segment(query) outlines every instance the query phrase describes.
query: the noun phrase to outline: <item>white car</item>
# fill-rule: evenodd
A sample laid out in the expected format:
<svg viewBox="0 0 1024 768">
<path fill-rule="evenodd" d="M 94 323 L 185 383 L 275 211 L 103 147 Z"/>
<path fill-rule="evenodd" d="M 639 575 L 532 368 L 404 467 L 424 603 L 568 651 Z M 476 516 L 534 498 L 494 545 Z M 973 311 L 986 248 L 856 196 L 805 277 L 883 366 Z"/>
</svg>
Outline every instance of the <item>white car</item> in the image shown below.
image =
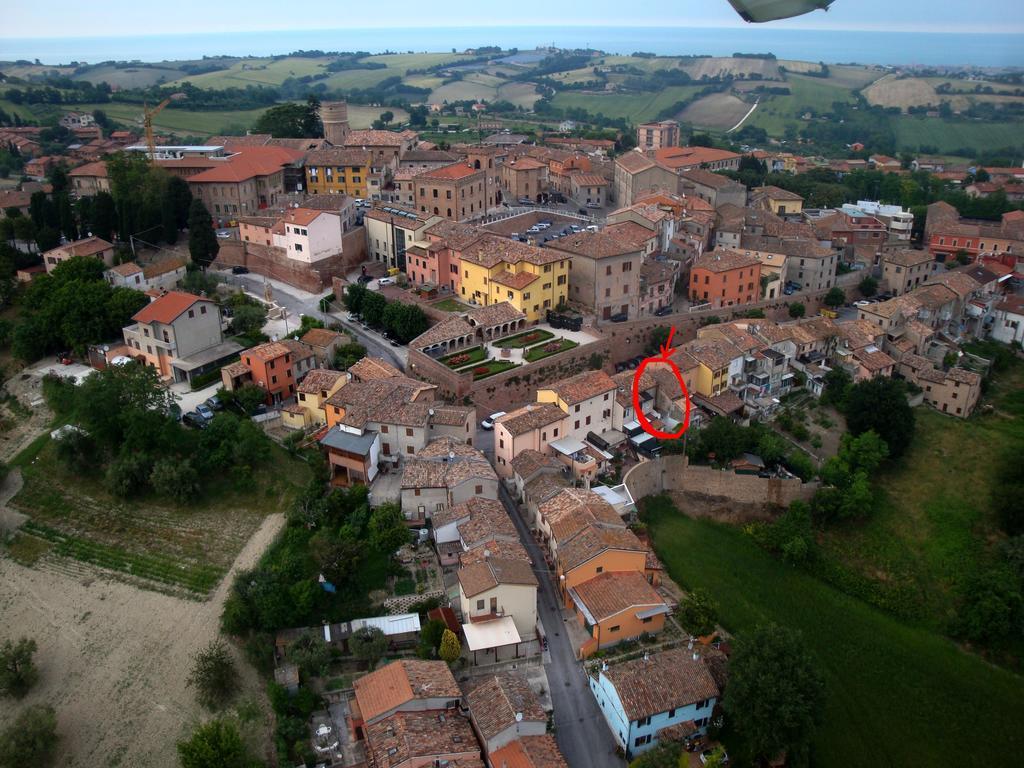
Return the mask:
<svg viewBox="0 0 1024 768">
<path fill-rule="evenodd" d="M 865 300 L 859 300 L 854 302 L 854 306 L 859 307 L 863 307 L 870 306 L 872 302 Z"/>
<path fill-rule="evenodd" d="M 382 277 L 377 280 L 378 285 L 382 286 L 395 284 L 396 281 L 394 277 L 387 276 L 389 277 Z"/>
<path fill-rule="evenodd" d="M 501 411 L 493 413 L 481 421 L 481 427 L 485 430 L 492 430 L 497 419 L 507 414 L 506 412 Z"/>
</svg>

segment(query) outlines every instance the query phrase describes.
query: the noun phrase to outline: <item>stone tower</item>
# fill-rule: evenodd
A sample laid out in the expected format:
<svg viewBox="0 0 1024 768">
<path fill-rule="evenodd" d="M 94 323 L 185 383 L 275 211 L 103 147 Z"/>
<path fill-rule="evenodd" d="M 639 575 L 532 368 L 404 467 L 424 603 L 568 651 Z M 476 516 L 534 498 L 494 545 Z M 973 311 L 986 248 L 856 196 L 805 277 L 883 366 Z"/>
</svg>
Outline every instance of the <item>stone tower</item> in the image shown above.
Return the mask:
<svg viewBox="0 0 1024 768">
<path fill-rule="evenodd" d="M 342 146 L 350 131 L 347 113 L 347 103 L 343 101 L 335 102 L 321 102 L 320 115 L 324 130 L 324 138 L 334 146 Z"/>
</svg>

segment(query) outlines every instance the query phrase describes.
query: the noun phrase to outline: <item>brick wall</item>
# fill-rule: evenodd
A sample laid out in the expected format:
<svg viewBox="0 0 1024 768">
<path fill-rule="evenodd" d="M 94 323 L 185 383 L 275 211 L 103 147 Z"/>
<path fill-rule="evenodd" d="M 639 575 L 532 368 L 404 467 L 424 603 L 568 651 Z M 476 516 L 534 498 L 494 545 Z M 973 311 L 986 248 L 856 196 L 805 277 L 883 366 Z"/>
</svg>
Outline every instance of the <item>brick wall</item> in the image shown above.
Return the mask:
<svg viewBox="0 0 1024 768">
<path fill-rule="evenodd" d="M 254 273 L 275 279 L 309 292 L 325 291 L 331 284 L 332 277 L 346 274 L 365 259 L 365 239 L 360 228 L 346 234 L 343 241 L 344 253 L 338 256 L 317 261 L 313 266 L 287 258 L 283 249 L 249 242 L 233 241 L 222 242 L 215 262 L 216 266 L 225 267 L 244 266 Z"/>
<path fill-rule="evenodd" d="M 591 356 L 599 353 L 604 359 L 606 368 L 609 354 L 608 340 L 602 339 L 530 364 L 525 364 L 474 383 L 471 373 L 457 373 L 446 366 L 417 350 L 409 348 L 406 370 L 407 374 L 438 384 L 440 396 L 448 400 L 461 401 L 466 398 L 476 405 L 479 413 L 484 415 L 500 410 L 509 410 L 536 399 L 536 390 L 540 386 L 569 377 L 589 368 Z"/>
<path fill-rule="evenodd" d="M 667 491 L 677 491 L 724 499 L 745 504 L 762 504 L 786 508 L 794 500 L 809 501 L 818 487 L 817 482 L 803 483 L 798 479 L 762 478 L 755 475 L 743 475 L 706 466 L 690 465 L 684 455 L 670 455 L 657 460 L 644 462 L 635 466 L 626 474 L 624 481 L 635 500 Z"/>
</svg>

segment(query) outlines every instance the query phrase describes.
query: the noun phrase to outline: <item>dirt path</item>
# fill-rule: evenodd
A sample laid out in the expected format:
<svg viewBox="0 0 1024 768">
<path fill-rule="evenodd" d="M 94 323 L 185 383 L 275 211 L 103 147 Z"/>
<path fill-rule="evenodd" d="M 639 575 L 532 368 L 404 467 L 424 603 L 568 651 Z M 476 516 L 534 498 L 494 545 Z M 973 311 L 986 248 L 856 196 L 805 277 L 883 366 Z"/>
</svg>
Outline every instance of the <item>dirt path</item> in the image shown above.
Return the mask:
<svg viewBox="0 0 1024 768">
<path fill-rule="evenodd" d="M 204 714 L 185 682 L 193 653 L 217 635 L 221 610 L 236 571 L 253 565 L 285 524 L 282 513 L 269 516 L 249 540 L 209 602 L 199 603 L 148 591 L 106 579 L 70 560 L 41 561 L 36 568 L 26 568 L 4 558 L 0 563 L 0 639 L 29 635 L 40 645 L 36 658 L 42 675 L 36 688 L 19 705 L 0 707 L 0 726 L 6 725 L 24 705 L 47 702 L 57 709 L 61 746 L 56 763 L 70 767 L 132 765 L 170 768 L 177 765 L 175 745 Z M 248 691 L 259 685 L 254 671 L 242 663 Z"/>
<path fill-rule="evenodd" d="M 736 125 L 726 131 L 726 133 L 731 133 L 739 129 L 754 112 L 757 108 L 761 99 L 759 96 L 756 101 Z"/>
<path fill-rule="evenodd" d="M 0 536 L 17 530 L 27 520 L 27 516 L 8 507 L 8 503 L 22 489 L 23 481 L 20 468 L 15 468 L 8 473 L 0 486 Z"/>
</svg>

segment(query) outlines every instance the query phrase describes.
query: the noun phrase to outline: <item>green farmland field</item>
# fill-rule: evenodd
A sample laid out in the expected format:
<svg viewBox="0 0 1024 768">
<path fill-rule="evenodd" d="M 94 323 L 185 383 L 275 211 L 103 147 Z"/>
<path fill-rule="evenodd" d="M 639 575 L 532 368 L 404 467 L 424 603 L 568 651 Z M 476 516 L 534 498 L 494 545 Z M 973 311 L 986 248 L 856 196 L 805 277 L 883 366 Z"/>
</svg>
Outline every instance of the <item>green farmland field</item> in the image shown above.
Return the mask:
<svg viewBox="0 0 1024 768">
<path fill-rule="evenodd" d="M 963 147 L 970 147 L 977 152 L 1008 147 L 1024 148 L 1024 121 L 1010 121 L 994 123 L 985 123 L 962 120 L 944 120 L 937 118 L 902 116 L 893 120 L 897 139 L 901 145 L 912 149 L 924 145 L 936 146 L 941 154 Z"/>
<path fill-rule="evenodd" d="M 826 768 L 873 768 L 877 766 L 947 766 L 963 750 L 970 749 L 970 764 L 998 766 L 1016 765 L 1024 739 L 1019 725 L 1024 706 L 1024 680 L 969 654 L 938 634 L 909 626 L 770 556 L 739 528 L 684 517 L 665 496 L 645 500 L 645 518 L 656 550 L 671 576 L 685 588 L 705 588 L 719 604 L 721 625 L 737 634 L 772 621 L 800 631 L 826 682 L 826 699 L 821 723 L 813 741 L 812 764 Z"/>
<path fill-rule="evenodd" d="M 653 119 L 663 110 L 689 97 L 700 90 L 702 86 L 673 86 L 656 93 L 602 94 L 574 91 L 558 92 L 552 101 L 553 106 L 563 109 L 576 108 L 583 108 L 594 114 L 600 113 L 610 118 L 625 118 L 633 122 L 638 123 Z"/>
</svg>

